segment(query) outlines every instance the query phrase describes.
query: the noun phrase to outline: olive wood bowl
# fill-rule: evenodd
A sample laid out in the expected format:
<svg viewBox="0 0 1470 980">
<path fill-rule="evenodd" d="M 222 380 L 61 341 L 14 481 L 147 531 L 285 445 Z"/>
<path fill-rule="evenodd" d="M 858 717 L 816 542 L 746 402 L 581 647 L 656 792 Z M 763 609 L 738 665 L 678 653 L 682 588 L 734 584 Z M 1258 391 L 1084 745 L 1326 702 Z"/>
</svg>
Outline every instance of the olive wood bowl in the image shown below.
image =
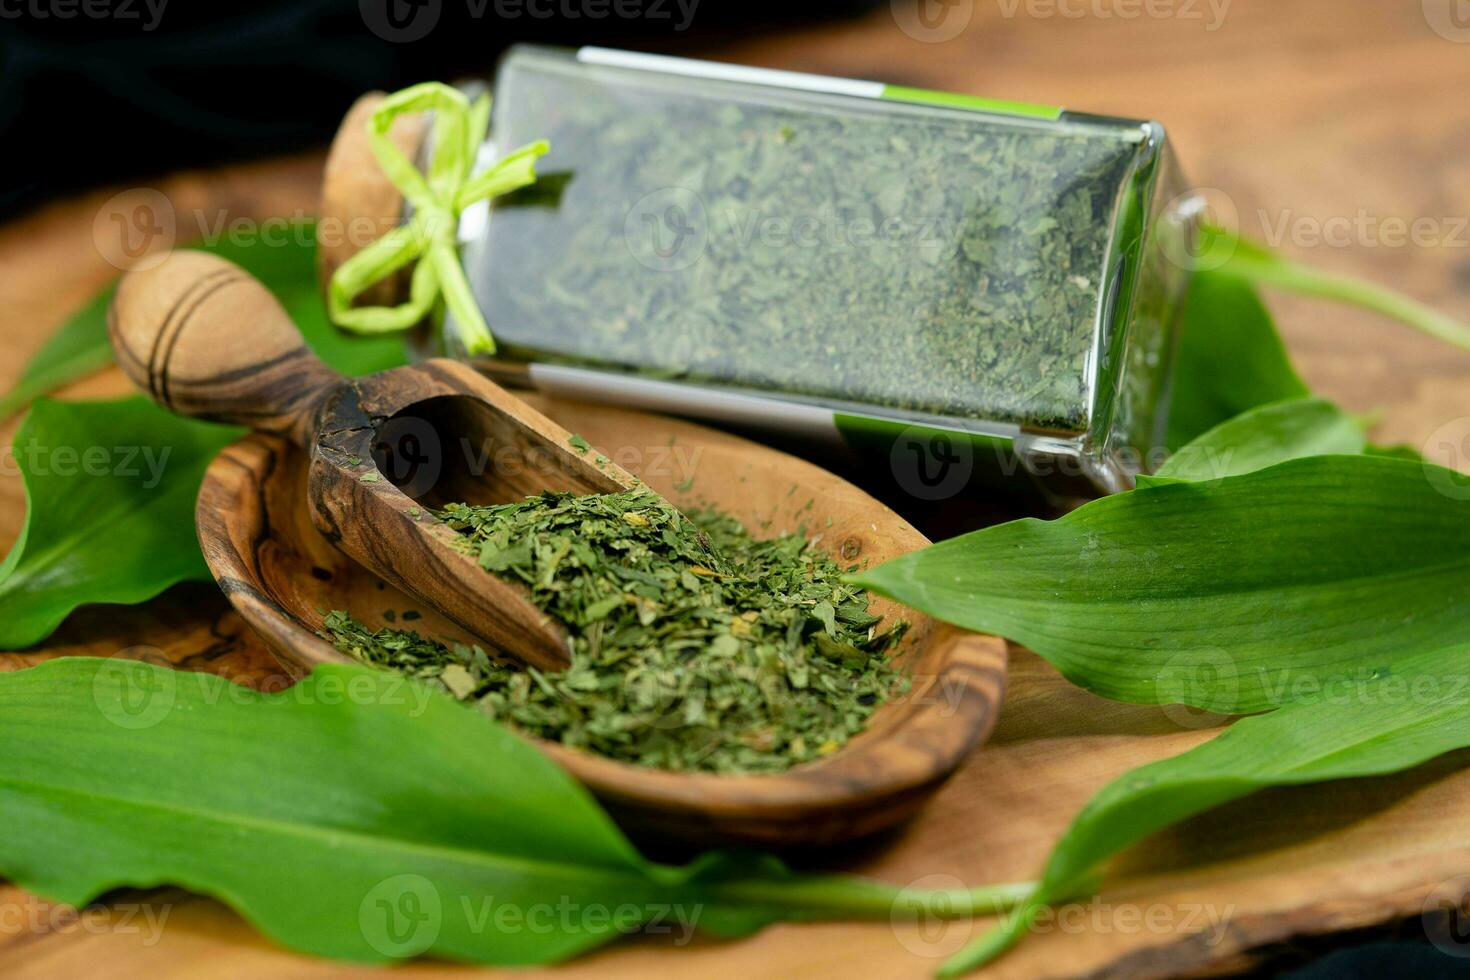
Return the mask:
<svg viewBox="0 0 1470 980">
<path fill-rule="evenodd" d="M 912 690 L 875 710 L 865 731 L 829 756 L 776 775 L 722 775 L 672 772 L 630 765 L 539 739 L 531 740 L 594 793 L 626 829 L 644 839 L 668 839 L 701 846 L 735 843 L 777 847 L 838 843 L 888 828 L 912 816 L 992 730 L 1004 690 L 1008 650 L 1001 639 L 966 632 L 875 596 L 874 613 L 911 623 L 895 661 L 912 675 Z M 324 611 L 344 608 L 373 628 L 390 625 L 439 639 L 473 642 L 459 627 L 387 585 L 338 551 L 314 528 L 307 504 L 308 457 L 282 438 L 255 433 L 227 448 L 206 472 L 198 504 L 198 529 L 205 557 L 222 590 L 290 674 L 297 677 L 318 663 L 350 660 L 317 635 Z M 843 564 L 875 564 L 930 543 L 890 509 L 833 474 L 786 454 L 702 426 L 648 414 L 531 396 L 530 401 L 682 508 L 713 505 L 739 518 L 755 533 L 772 535 L 804 528 L 818 546 Z M 410 609 L 420 615 L 406 622 L 401 614 Z"/>
</svg>

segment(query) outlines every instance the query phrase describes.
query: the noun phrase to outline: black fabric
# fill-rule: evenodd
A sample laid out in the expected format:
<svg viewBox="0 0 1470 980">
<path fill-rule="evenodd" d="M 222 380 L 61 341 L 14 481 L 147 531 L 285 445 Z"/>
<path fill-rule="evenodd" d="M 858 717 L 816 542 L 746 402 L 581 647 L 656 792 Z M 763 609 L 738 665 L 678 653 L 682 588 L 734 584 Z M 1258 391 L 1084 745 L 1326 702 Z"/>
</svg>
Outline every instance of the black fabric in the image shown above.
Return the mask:
<svg viewBox="0 0 1470 980">
<path fill-rule="evenodd" d="M 1287 980 L 1394 980 L 1399 977 L 1415 980 L 1462 980 L 1470 976 L 1470 957 L 1464 956 L 1470 949 L 1456 945 L 1453 955 L 1426 942 L 1376 942 L 1329 952 L 1309 964 L 1282 975 Z"/>
<path fill-rule="evenodd" d="M 70 189 L 146 178 L 186 167 L 286 152 L 328 141 L 353 98 L 365 91 L 490 70 L 499 52 L 515 41 L 567 44 L 597 43 L 671 52 L 757 32 L 793 20 L 852 14 L 874 7 L 879 0 L 696 0 L 691 17 L 673 0 L 170 0 L 99 0 L 0 0 L 0 145 L 6 149 L 0 175 L 0 217 L 23 211 Z M 409 40 L 424 25 L 433 23 L 423 37 Z"/>
</svg>

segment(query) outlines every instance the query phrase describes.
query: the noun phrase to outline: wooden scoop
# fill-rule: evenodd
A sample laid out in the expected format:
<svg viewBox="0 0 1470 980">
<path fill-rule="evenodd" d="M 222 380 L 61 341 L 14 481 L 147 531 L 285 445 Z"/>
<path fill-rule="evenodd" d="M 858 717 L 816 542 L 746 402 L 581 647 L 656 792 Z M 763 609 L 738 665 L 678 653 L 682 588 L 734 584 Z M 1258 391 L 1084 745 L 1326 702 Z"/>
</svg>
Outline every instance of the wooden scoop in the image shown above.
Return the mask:
<svg viewBox="0 0 1470 980">
<path fill-rule="evenodd" d="M 425 512 L 449 502 L 493 503 L 517 500 L 549 489 L 590 495 L 628 490 L 638 481 L 606 458 L 574 447 L 571 433 L 465 365 L 442 358 L 357 379 L 346 379 L 314 356 L 283 308 L 263 285 L 231 262 L 204 253 L 181 251 L 149 270 L 131 272 L 122 280 L 110 310 L 109 331 L 118 361 L 131 379 L 161 405 L 179 414 L 242 425 L 289 438 L 310 454 L 308 501 L 314 525 L 341 551 L 382 578 L 513 657 L 545 669 L 560 669 L 571 661 L 563 628 L 533 605 L 525 589 L 483 570 L 476 559 L 450 546 L 457 534 Z"/>
</svg>

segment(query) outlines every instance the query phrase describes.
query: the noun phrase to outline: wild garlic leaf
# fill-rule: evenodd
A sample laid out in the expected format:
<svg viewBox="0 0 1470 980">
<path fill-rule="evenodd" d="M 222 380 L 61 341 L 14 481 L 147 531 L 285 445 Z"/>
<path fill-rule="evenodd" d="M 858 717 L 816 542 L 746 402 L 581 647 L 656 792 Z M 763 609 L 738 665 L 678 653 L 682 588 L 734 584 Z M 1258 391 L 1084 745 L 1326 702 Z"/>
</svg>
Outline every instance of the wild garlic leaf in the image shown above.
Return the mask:
<svg viewBox="0 0 1470 980">
<path fill-rule="evenodd" d="M 0 419 L 6 419 L 24 408 L 37 398 L 99 370 L 112 362 L 112 354 L 107 335 L 106 316 L 115 289 L 110 285 L 69 318 L 32 358 L 14 387 L 0 399 Z"/>
<path fill-rule="evenodd" d="M 1152 477 L 1140 477 L 1140 486 L 1166 479 L 1204 481 L 1255 471 L 1291 459 L 1317 455 L 1364 453 L 1366 441 L 1359 421 L 1328 401 L 1318 398 L 1303 398 L 1268 404 L 1250 410 L 1207 431 L 1174 454 Z"/>
<path fill-rule="evenodd" d="M 1422 463 L 1426 459 L 1419 450 L 1411 446 L 1404 444 L 1385 445 L 1369 444 L 1364 451 L 1369 454 L 1401 459 Z"/>
<path fill-rule="evenodd" d="M 1408 769 L 1447 752 L 1470 745 L 1470 647 L 1458 646 L 1396 659 L 1356 684 L 1320 689 L 1305 699 L 1265 715 L 1239 720 L 1216 738 L 1184 754 L 1133 770 L 1101 789 L 1079 813 L 1052 852 L 1036 894 L 996 933 L 984 937 L 946 963 L 941 974 L 951 975 L 978 967 L 1019 938 L 1038 907 L 1078 894 L 1102 863 L 1151 833 L 1204 811 L 1268 787 L 1388 774 Z"/>
<path fill-rule="evenodd" d="M 225 239 L 211 245 L 190 246 L 234 261 L 263 282 L 276 295 L 317 353 L 344 373 L 360 375 L 404 364 L 406 360 L 401 341 L 391 337 L 363 338 L 347 335 L 331 326 L 326 316 L 317 276 L 313 231 L 309 223 L 282 242 L 249 241 L 235 244 Z M 105 322 L 115 285 L 110 285 L 64 322 L 43 348 L 32 358 L 15 387 L 0 399 L 0 420 L 15 413 L 35 399 L 88 375 L 113 361 Z"/>
<path fill-rule="evenodd" d="M 37 401 L 17 432 L 13 451 L 26 488 L 27 512 L 20 534 L 0 568 L 0 649 L 19 649 L 43 640 L 78 606 L 89 603 L 136 603 L 152 597 L 180 581 L 210 579 L 197 542 L 193 513 L 204 469 L 221 448 L 240 436 L 242 430 L 179 418 L 140 396 L 116 401 L 82 402 Z"/>
<path fill-rule="evenodd" d="M 220 677 L 116 659 L 62 658 L 0 677 L 0 809 L 7 823 L 0 841 L 0 874 L 39 894 L 80 906 L 112 888 L 173 883 L 220 898 L 273 939 L 296 950 L 355 961 L 385 961 L 428 953 L 455 960 L 511 966 L 562 960 L 648 922 L 679 935 L 696 927 L 724 935 L 740 935 L 782 918 L 891 917 L 896 903 L 913 901 L 935 914 L 967 915 L 1009 905 L 1018 889 L 919 893 L 853 877 L 793 875 L 772 859 L 707 854 L 685 867 L 656 864 L 644 859 L 583 788 L 531 745 L 452 699 L 390 672 L 352 665 L 323 665 L 294 687 L 271 696 L 236 686 Z"/>
<path fill-rule="evenodd" d="M 1183 703 L 1219 712 L 1256 712 L 1296 698 L 1297 683 L 1356 676 L 1408 656 L 1470 638 L 1470 501 L 1462 491 L 1466 477 L 1431 465 L 1386 457 L 1337 455 L 1304 458 L 1208 483 L 1167 483 L 1094 501 L 1055 521 L 1019 520 L 951 539 L 858 573 L 855 582 L 946 621 L 1021 642 L 1056 665 L 1072 682 L 1113 699 L 1145 703 Z"/>
<path fill-rule="evenodd" d="M 1167 444 L 1175 450 L 1217 425 L 1255 407 L 1287 399 L 1309 397 L 1310 391 L 1294 370 L 1270 314 L 1249 282 L 1207 268 L 1195 271 L 1181 326 L 1170 410 Z"/>
<path fill-rule="evenodd" d="M 117 402 L 63 403 L 38 401 L 17 434 L 15 454 L 27 490 L 27 517 L 21 533 L 0 570 L 0 647 L 19 648 L 44 640 L 79 604 L 142 602 L 181 580 L 209 580 L 194 532 L 194 504 L 204 469 L 217 452 L 240 435 L 242 430 L 180 419 L 140 398 Z M 261 279 L 276 294 L 317 353 L 344 373 L 363 374 L 405 363 L 405 352 L 397 338 L 349 338 L 328 323 L 318 289 L 313 246 L 288 243 L 223 244 L 207 249 L 234 260 Z M 0 402 L 0 410 L 15 408 L 110 361 L 105 314 L 113 291 L 111 286 L 66 324 L 31 364 L 17 389 Z"/>
<path fill-rule="evenodd" d="M 1246 283 L 1271 286 L 1304 295 L 1360 307 L 1396 320 L 1461 349 L 1470 350 L 1470 326 L 1392 289 L 1354 277 L 1321 270 L 1293 261 L 1230 231 L 1216 227 L 1205 227 L 1201 231 L 1205 245 L 1203 260 L 1213 267 L 1213 274 Z"/>
</svg>

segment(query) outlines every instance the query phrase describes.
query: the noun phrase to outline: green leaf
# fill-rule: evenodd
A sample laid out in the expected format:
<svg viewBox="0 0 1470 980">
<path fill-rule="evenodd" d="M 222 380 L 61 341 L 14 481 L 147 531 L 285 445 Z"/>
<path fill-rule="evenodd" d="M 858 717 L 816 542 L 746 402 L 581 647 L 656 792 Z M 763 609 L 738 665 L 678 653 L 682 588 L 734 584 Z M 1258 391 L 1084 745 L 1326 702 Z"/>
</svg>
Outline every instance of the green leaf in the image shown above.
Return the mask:
<svg viewBox="0 0 1470 980">
<path fill-rule="evenodd" d="M 115 288 L 110 285 L 65 322 L 28 364 L 14 388 L 0 399 L 0 419 L 8 418 L 28 405 L 37 398 L 62 387 L 98 370 L 112 362 L 112 353 L 107 337 L 106 316 Z"/>
<path fill-rule="evenodd" d="M 139 397 L 119 401 L 68 403 L 39 399 L 17 433 L 13 452 L 25 484 L 28 511 L 19 536 L 0 568 L 0 649 L 24 648 L 46 638 L 72 610 L 85 603 L 132 603 L 142 601 L 181 581 L 210 579 L 196 541 L 193 508 L 205 467 L 220 449 L 240 435 L 240 430 L 179 418 Z"/>
<path fill-rule="evenodd" d="M 28 509 L 22 532 L 0 570 L 0 646 L 17 649 L 44 640 L 79 604 L 142 602 L 181 580 L 209 580 L 194 533 L 194 502 L 204 469 L 218 451 L 241 434 L 241 430 L 179 419 L 139 398 L 120 402 L 58 404 L 39 401 L 17 435 L 16 455 L 26 486 Z M 329 324 L 319 292 L 310 228 L 301 236 L 277 242 L 221 243 L 206 250 L 236 261 L 272 289 L 319 356 L 346 374 L 365 374 L 405 363 L 404 349 L 399 338 L 359 338 L 345 335 Z M 114 289 L 110 287 L 68 322 L 28 367 L 19 386 L 0 403 L 0 416 L 110 361 L 105 315 Z M 89 452 L 96 465 L 81 465 Z"/>
<path fill-rule="evenodd" d="M 695 927 L 735 936 L 782 918 L 891 917 L 896 904 L 910 902 L 935 914 L 967 915 L 1008 907 L 1022 890 L 912 892 L 891 885 L 834 876 L 796 877 L 772 860 L 709 854 L 684 867 L 654 864 L 640 855 L 585 790 L 537 750 L 478 713 L 395 673 L 348 665 L 323 665 L 290 690 L 267 696 L 212 675 L 174 671 L 133 661 L 62 658 L 0 679 L 0 809 L 7 825 L 0 839 L 0 873 L 31 891 L 79 906 L 115 887 L 174 883 L 226 901 L 268 936 L 296 950 L 357 961 L 381 961 L 429 953 L 456 960 L 508 965 L 559 961 L 649 922 L 678 933 Z"/>
<path fill-rule="evenodd" d="M 1285 258 L 1232 232 L 1216 227 L 1204 227 L 1200 231 L 1205 245 L 1201 261 L 1211 266 L 1214 274 L 1249 283 L 1272 286 L 1300 294 L 1364 308 L 1396 320 L 1461 349 L 1470 350 L 1470 326 L 1394 290 L 1353 277 L 1323 271 Z"/>
<path fill-rule="evenodd" d="M 1255 712 L 1292 700 L 1296 681 L 1347 677 L 1470 637 L 1470 497 L 1462 474 L 1406 460 L 1365 455 L 1308 457 L 1208 483 L 1166 483 L 1094 501 L 1055 521 L 1019 520 L 942 542 L 857 574 L 853 581 L 944 620 L 1023 643 L 1053 663 L 1073 682 L 1112 699 L 1148 703 L 1182 703 L 1220 712 Z"/>
<path fill-rule="evenodd" d="M 1426 460 L 1421 452 L 1413 447 L 1405 444 L 1385 445 L 1370 444 L 1364 451 L 1370 454 L 1375 455 L 1406 460 L 1422 463 Z"/>
<path fill-rule="evenodd" d="M 1311 394 L 1294 370 L 1270 315 L 1251 284 L 1208 268 L 1195 272 L 1183 319 L 1176 364 L 1167 441 L 1170 449 L 1178 449 L 1211 428 L 1257 406 Z"/>
<path fill-rule="evenodd" d="M 259 239 L 240 244 L 224 240 L 198 248 L 231 260 L 261 280 L 278 298 L 321 358 L 346 374 L 361 375 L 398 366 L 405 362 L 402 341 L 395 337 L 362 338 L 345 334 L 328 323 L 318 280 L 312 227 L 308 225 L 279 243 Z M 65 322 L 27 366 L 15 388 L 0 399 L 0 419 L 8 417 L 35 399 L 100 369 L 113 361 L 105 322 L 115 285 L 110 285 Z"/>
<path fill-rule="evenodd" d="M 242 247 L 206 249 L 237 263 L 267 286 L 282 304 L 311 347 L 325 362 L 345 374 L 359 376 L 403 365 L 407 360 L 403 338 L 397 335 L 368 337 L 346 333 L 329 323 L 318 277 L 314 243 L 314 234 L 308 226 L 301 241 L 272 245 L 260 243 Z"/>
<path fill-rule="evenodd" d="M 1153 832 L 1206 810 L 1267 787 L 1388 774 L 1411 768 L 1444 753 L 1470 745 L 1470 677 L 1465 668 L 1470 648 L 1456 647 L 1399 659 L 1355 685 L 1324 689 L 1270 714 L 1239 720 L 1218 737 L 1186 753 L 1133 770 L 1105 787 L 1081 810 L 1050 856 L 1041 884 L 1030 902 L 996 933 L 983 938 L 947 962 L 940 973 L 949 976 L 979 966 L 1019 938 L 1041 905 L 1074 896 L 1104 861 Z"/>
<path fill-rule="evenodd" d="M 1291 459 L 1317 455 L 1362 453 L 1367 445 L 1360 424 L 1351 416 L 1323 398 L 1306 398 L 1274 403 L 1249 410 L 1207 431 L 1166 461 L 1153 478 L 1140 477 L 1141 485 L 1164 479 L 1206 481 L 1254 471 Z"/>
</svg>

